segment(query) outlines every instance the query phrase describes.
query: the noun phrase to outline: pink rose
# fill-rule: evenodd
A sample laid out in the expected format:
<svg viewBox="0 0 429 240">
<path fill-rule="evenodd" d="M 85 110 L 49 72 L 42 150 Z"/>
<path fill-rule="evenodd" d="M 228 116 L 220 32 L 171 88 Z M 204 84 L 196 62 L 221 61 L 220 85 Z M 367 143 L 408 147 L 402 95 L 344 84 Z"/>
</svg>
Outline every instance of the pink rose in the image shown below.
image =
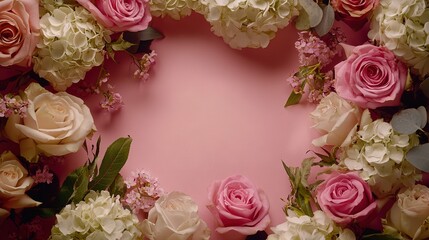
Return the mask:
<svg viewBox="0 0 429 240">
<path fill-rule="evenodd" d="M 357 173 L 350 172 L 350 173 L 341 174 L 337 173 L 330 176 L 330 178 L 324 181 L 317 189 L 317 201 L 323 211 L 335 222 L 341 225 L 345 226 L 353 221 L 362 224 L 367 220 L 371 220 L 377 215 L 377 203 L 376 203 L 369 186 L 364 180 L 359 177 Z"/>
<path fill-rule="evenodd" d="M 3 66 L 17 65 L 24 66 L 30 66 L 34 49 L 35 49 L 39 34 L 39 6 L 38 1 L 32 0 L 4 0 L 0 2 L 0 65 Z"/>
<path fill-rule="evenodd" d="M 358 18 L 362 18 L 368 15 L 368 13 L 374 9 L 379 4 L 379 0 L 332 0 L 331 3 L 332 7 L 339 13 L 343 16 L 346 17 Z"/>
<path fill-rule="evenodd" d="M 249 179 L 240 175 L 239 175 L 229 177 L 222 181 L 217 181 L 212 184 L 209 189 L 209 198 L 211 202 L 208 206 L 209 209 L 216 219 L 219 225 L 219 227 L 215 230 L 221 233 L 225 233 L 229 231 L 235 231 L 244 235 L 252 235 L 259 231 L 263 230 L 270 224 L 270 218 L 268 214 L 269 207 L 269 203 L 267 198 L 263 191 L 256 189 Z"/>
<path fill-rule="evenodd" d="M 407 67 L 395 57 L 395 55 L 386 48 L 374 46 L 370 44 L 366 44 L 349 49 L 351 46 L 345 45 L 346 54 L 350 54 L 346 60 L 335 65 L 335 76 L 336 80 L 335 87 L 339 96 L 354 103 L 360 107 L 373 109 L 378 107 L 387 106 L 396 106 L 400 104 L 400 99 L 405 87 L 407 76 Z"/>
<path fill-rule="evenodd" d="M 110 30 L 117 32 L 126 31 L 137 32 L 146 29 L 152 18 L 149 9 L 149 0 L 76 0 L 80 4 L 93 14 L 96 19 L 105 27 Z"/>
</svg>

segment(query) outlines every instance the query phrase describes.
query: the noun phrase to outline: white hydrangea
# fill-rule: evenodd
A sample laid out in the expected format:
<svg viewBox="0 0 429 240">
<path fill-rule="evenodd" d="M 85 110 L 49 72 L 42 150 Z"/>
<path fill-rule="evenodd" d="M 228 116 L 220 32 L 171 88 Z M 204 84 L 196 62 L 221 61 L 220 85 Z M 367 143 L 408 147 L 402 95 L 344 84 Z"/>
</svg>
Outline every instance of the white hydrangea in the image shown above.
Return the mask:
<svg viewBox="0 0 429 240">
<path fill-rule="evenodd" d="M 342 229 L 336 225 L 330 218 L 326 216 L 324 212 L 319 210 L 314 212 L 314 216 L 312 217 L 305 215 L 299 217 L 292 213 L 288 212 L 289 216 L 287 217 L 285 222 L 277 226 L 272 228 L 273 234 L 268 236 L 267 240 L 290 240 L 297 239 L 316 240 L 320 240 L 324 239 L 329 240 L 337 239 L 342 240 L 352 240 L 356 239 L 355 235 L 351 230 L 347 229 Z"/>
<path fill-rule="evenodd" d="M 406 152 L 412 147 L 419 143 L 416 134 L 408 135 L 394 133 L 392 126 L 388 123 L 384 122 L 381 118 L 369 123 L 369 124 L 362 126 L 357 133 L 355 142 L 349 147 L 345 149 L 342 163 L 350 170 L 355 171 L 359 171 L 362 178 L 367 181 L 377 196 L 382 197 L 393 193 L 401 187 L 413 185 L 421 176 L 418 171 L 409 163 L 405 159 Z"/>
<path fill-rule="evenodd" d="M 201 0 L 201 6 L 195 10 L 204 15 L 207 20 L 212 26 L 212 31 L 218 36 L 223 37 L 224 41 L 234 48 L 239 49 L 247 47 L 255 48 L 266 47 L 274 36 L 278 29 L 282 28 L 288 25 L 290 21 L 293 17 L 298 15 L 298 0 L 207 0 Z"/>
<path fill-rule="evenodd" d="M 86 72 L 95 66 L 101 65 L 104 59 L 105 51 L 103 50 L 107 41 L 109 41 L 109 32 L 99 25 L 90 13 L 82 7 L 58 3 L 49 4 L 47 0 L 44 11 L 47 12 L 40 18 L 41 36 L 34 58 L 34 70 L 41 77 L 49 81 L 54 88 L 59 91 L 63 91 L 72 84 L 82 80 L 85 76 Z"/>
<path fill-rule="evenodd" d="M 379 5 L 375 11 L 371 23 L 371 29 L 368 34 L 369 38 L 379 41 L 390 50 L 394 52 L 399 57 L 410 66 L 412 66 L 422 76 L 429 74 L 429 0 L 381 0 Z"/>
<path fill-rule="evenodd" d="M 160 17 L 169 16 L 174 19 L 177 20 L 181 19 L 182 17 L 190 15 L 192 13 L 192 9 L 200 2 L 197 0 L 151 0 L 150 3 L 150 10 L 152 15 L 156 17 Z"/>
<path fill-rule="evenodd" d="M 85 197 L 85 200 L 76 204 L 68 204 L 60 213 L 56 215 L 57 223 L 53 227 L 51 231 L 51 240 L 76 239 L 99 239 L 114 240 L 139 239 L 142 234 L 138 226 L 138 218 L 122 206 L 120 202 L 119 196 L 113 197 L 106 190 L 99 193 L 92 191 Z"/>
</svg>

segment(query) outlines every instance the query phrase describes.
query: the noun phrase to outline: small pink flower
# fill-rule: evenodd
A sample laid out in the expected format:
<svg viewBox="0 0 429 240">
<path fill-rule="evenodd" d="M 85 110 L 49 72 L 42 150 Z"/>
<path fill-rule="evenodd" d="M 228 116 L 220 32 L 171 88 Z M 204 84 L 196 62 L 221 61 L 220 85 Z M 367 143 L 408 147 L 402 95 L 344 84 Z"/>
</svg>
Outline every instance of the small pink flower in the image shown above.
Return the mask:
<svg viewBox="0 0 429 240">
<path fill-rule="evenodd" d="M 127 31 L 134 32 L 141 31 L 147 28 L 152 18 L 149 9 L 149 0 L 76 0 L 80 4 L 93 14 L 96 19 L 105 27 L 110 30 L 117 32 Z"/>
<path fill-rule="evenodd" d="M 364 180 L 359 177 L 357 173 L 350 172 L 345 174 L 334 173 L 317 188 L 317 201 L 323 211 L 335 222 L 343 226 L 345 226 L 353 222 L 361 224 L 365 224 L 376 216 L 377 210 L 377 204 L 373 196 L 369 186 Z"/>
<path fill-rule="evenodd" d="M 335 87 L 338 95 L 345 99 L 355 103 L 360 107 L 373 109 L 378 107 L 387 106 L 396 106 L 400 104 L 400 99 L 405 87 L 407 76 L 407 67 L 395 57 L 394 53 L 383 47 L 379 47 L 369 44 L 365 44 L 354 48 L 344 44 L 345 52 L 349 55 L 346 61 L 338 63 L 335 67 L 335 76 L 336 82 Z"/>
<path fill-rule="evenodd" d="M 43 168 L 43 170 L 39 169 L 37 170 L 35 175 L 31 177 L 34 179 L 34 183 L 36 184 L 41 183 L 45 183 L 49 184 L 52 183 L 53 175 L 54 174 L 50 173 L 49 168 L 46 164 Z"/>
<path fill-rule="evenodd" d="M 268 214 L 269 204 L 267 197 L 263 191 L 256 188 L 248 178 L 240 175 L 236 175 L 227 178 L 222 181 L 217 181 L 212 184 L 209 189 L 209 197 L 210 203 L 208 207 L 211 212 L 218 222 L 219 226 L 216 230 L 220 233 L 225 233 L 229 231 L 235 231 L 244 235 L 253 235 L 258 231 L 262 231 L 270 224 L 270 218 Z"/>
</svg>

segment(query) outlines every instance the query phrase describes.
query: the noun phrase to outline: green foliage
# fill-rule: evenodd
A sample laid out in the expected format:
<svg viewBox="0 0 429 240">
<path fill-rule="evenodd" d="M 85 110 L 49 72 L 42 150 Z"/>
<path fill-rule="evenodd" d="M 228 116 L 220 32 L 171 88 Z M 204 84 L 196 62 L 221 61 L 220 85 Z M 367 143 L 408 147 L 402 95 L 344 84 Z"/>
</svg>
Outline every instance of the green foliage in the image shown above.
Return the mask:
<svg viewBox="0 0 429 240">
<path fill-rule="evenodd" d="M 120 138 L 111 144 L 107 149 L 99 169 L 98 170 L 96 162 L 99 154 L 99 149 L 101 140 L 99 138 L 95 147 L 93 145 L 91 150 L 93 159 L 88 159 L 88 161 L 85 165 L 78 168 L 68 175 L 62 185 L 57 196 L 52 202 L 51 206 L 45 206 L 41 207 L 37 210 L 37 214 L 44 217 L 50 217 L 61 211 L 67 204 L 81 202 L 90 190 L 99 191 L 108 189 L 111 194 L 122 196 L 125 192 L 125 185 L 122 176 L 118 173 L 124 165 L 128 158 L 130 147 L 132 139 L 128 137 L 126 138 Z M 85 146 L 84 148 L 89 156 L 88 148 Z"/>
<path fill-rule="evenodd" d="M 323 11 L 323 16 L 319 24 L 315 27 L 314 26 L 314 30 L 319 36 L 323 36 L 328 33 L 331 29 L 334 23 L 335 19 L 335 14 L 334 10 L 330 4 L 326 4 L 328 5 L 322 5 L 321 7 Z"/>
<path fill-rule="evenodd" d="M 308 158 L 303 160 L 301 167 L 288 167 L 283 161 L 282 163 L 285 170 L 289 177 L 291 186 L 291 193 L 288 197 L 288 202 L 286 206 L 285 205 L 285 210 L 290 209 L 297 213 L 298 216 L 304 215 L 313 216 L 313 212 L 311 207 L 312 199 L 311 189 L 314 188 L 314 185 L 308 185 L 308 178 L 314 158 Z"/>
<path fill-rule="evenodd" d="M 94 177 L 92 181 L 89 184 L 89 189 L 92 190 L 98 191 L 107 189 L 114 181 L 119 172 L 124 165 L 128 158 L 128 156 L 132 139 L 128 137 L 129 138 L 120 138 L 113 143 L 108 147 L 99 169 L 98 175 Z"/>
</svg>

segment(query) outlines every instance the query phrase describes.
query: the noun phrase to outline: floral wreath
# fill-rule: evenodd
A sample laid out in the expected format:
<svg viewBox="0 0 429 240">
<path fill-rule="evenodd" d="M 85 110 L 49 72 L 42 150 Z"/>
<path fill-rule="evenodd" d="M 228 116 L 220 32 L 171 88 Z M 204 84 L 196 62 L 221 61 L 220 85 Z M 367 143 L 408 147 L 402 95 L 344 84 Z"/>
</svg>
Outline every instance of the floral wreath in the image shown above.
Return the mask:
<svg viewBox="0 0 429 240">
<path fill-rule="evenodd" d="M 209 201 L 207 206 L 219 226 L 215 230 L 220 233 L 237 232 L 250 239 L 429 239 L 429 190 L 425 175 L 429 172 L 427 118 L 426 106 L 429 92 L 429 1 L 425 0 L 331 0 L 150 0 L 39 0 L 3 0 L 0 4 L 0 65 L 2 69 L 0 111 L 4 140 L 19 147 L 19 151 L 5 151 L 0 156 L 0 223 L 3 227 L 13 225 L 15 230 L 7 236 L 12 239 L 170 239 L 191 240 L 209 239 L 211 231 L 199 216 L 197 205 L 187 194 L 175 191 L 166 194 L 156 179 L 143 170 L 134 172 L 126 180 L 118 173 L 126 163 L 132 140 L 128 137 L 122 137 L 112 143 L 101 158 L 99 149 L 101 138 L 93 143 L 86 141 L 96 130 L 91 111 L 79 96 L 94 94 L 102 96 L 100 107 L 110 112 L 118 111 L 124 104 L 122 98 L 109 81 L 109 72 L 104 66 L 104 61 L 115 61 L 115 52 L 126 52 L 134 61 L 137 69 L 133 76 L 143 81 L 148 81 L 157 54 L 149 48 L 151 41 L 163 37 L 161 33 L 149 26 L 152 17 L 170 17 L 177 20 L 194 12 L 203 15 L 210 24 L 213 32 L 234 49 L 266 47 L 279 29 L 293 23 L 299 35 L 296 45 L 300 67 L 287 80 L 292 89 L 284 107 L 299 104 L 303 97 L 316 105 L 310 116 L 321 135 L 311 143 L 321 148 L 298 167 L 282 164 L 293 188 L 284 205 L 285 222 L 277 226 L 270 226 L 268 196 L 245 176 L 237 175 L 213 182 L 208 191 Z M 88 162 L 71 172 L 61 184 L 51 166 L 63 160 L 63 156 L 82 149 L 88 154 Z M 357 46 L 347 45 L 341 29 L 333 27 L 335 20 L 344 22 L 354 29 L 369 28 L 367 43 Z M 87 72 L 95 67 L 99 72 L 97 79 L 85 78 Z"/>
</svg>

